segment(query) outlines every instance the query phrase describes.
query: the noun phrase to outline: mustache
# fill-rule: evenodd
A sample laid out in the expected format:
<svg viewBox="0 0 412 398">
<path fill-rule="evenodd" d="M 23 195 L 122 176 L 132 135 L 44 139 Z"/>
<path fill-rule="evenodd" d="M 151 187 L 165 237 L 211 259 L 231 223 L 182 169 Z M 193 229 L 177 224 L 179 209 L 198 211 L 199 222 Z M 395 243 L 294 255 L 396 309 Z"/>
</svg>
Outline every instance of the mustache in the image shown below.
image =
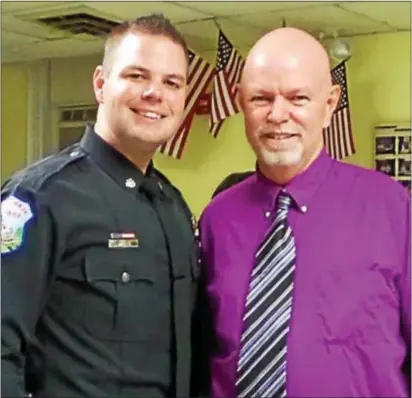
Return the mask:
<svg viewBox="0 0 412 398">
<path fill-rule="evenodd" d="M 296 132 L 287 130 L 283 130 L 270 128 L 262 128 L 257 131 L 257 135 L 260 136 L 268 136 L 287 135 L 297 135 L 300 133 Z"/>
</svg>

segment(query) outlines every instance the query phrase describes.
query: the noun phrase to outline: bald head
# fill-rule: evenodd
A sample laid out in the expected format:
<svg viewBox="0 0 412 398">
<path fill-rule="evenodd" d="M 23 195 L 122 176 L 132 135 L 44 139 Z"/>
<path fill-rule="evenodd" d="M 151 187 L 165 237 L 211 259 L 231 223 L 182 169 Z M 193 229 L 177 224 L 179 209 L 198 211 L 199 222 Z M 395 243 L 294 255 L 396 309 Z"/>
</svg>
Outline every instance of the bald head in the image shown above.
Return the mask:
<svg viewBox="0 0 412 398">
<path fill-rule="evenodd" d="M 303 68 L 315 78 L 321 80 L 330 86 L 330 65 L 327 53 L 321 43 L 312 36 L 301 30 L 294 28 L 287 27 L 273 30 L 262 37 L 253 47 L 250 51 L 246 60 L 243 76 L 247 78 L 247 75 L 251 68 L 262 67 L 278 68 L 280 70 L 287 68 L 292 69 Z"/>
<path fill-rule="evenodd" d="M 323 129 L 327 127 L 340 95 L 340 85 L 332 86 L 328 56 L 324 48 L 315 38 L 300 30 L 292 28 L 281 28 L 266 34 L 252 48 L 245 63 L 239 91 L 239 97 L 244 116 L 247 137 L 258 158 L 259 168 L 265 175 L 279 183 L 285 183 L 307 168 L 319 154 L 323 146 Z"/>
</svg>

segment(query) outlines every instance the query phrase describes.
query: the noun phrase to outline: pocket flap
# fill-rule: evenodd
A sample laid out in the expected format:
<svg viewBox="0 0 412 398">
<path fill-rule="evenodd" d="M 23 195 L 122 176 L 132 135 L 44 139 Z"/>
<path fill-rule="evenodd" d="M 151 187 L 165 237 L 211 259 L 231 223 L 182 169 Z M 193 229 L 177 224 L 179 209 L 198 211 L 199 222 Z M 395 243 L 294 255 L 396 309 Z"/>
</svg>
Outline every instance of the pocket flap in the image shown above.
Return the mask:
<svg viewBox="0 0 412 398">
<path fill-rule="evenodd" d="M 89 282 L 98 281 L 109 281 L 122 283 L 126 283 L 130 281 L 147 281 L 151 283 L 154 283 L 156 277 L 155 272 L 155 266 L 152 264 L 142 263 L 138 260 L 131 262 L 130 260 L 122 261 L 123 260 L 113 261 L 101 260 L 94 258 L 86 258 L 85 263 L 85 270 L 86 278 Z"/>
</svg>

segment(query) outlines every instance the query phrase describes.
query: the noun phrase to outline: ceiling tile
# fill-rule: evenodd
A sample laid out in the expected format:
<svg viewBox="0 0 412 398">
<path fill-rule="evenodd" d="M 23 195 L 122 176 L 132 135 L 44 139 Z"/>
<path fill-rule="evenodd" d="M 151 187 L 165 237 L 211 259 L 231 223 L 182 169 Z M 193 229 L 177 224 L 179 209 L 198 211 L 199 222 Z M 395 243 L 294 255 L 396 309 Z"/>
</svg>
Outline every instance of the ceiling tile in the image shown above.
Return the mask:
<svg viewBox="0 0 412 398">
<path fill-rule="evenodd" d="M 214 1 L 207 2 L 203 1 L 191 1 L 187 2 L 177 2 L 183 6 L 210 14 L 214 16 L 232 16 L 264 12 L 273 11 L 286 10 L 296 8 L 301 8 L 315 5 L 319 2 L 294 2 L 270 1 L 266 2 L 260 1 Z"/>
<path fill-rule="evenodd" d="M 357 12 L 377 21 L 387 23 L 399 29 L 404 29 L 411 30 L 411 4 L 409 1 L 405 2 L 392 2 L 384 1 L 382 2 L 346 2 L 341 4 L 341 7 L 351 11 Z"/>
<path fill-rule="evenodd" d="M 218 28 L 211 18 L 215 16 L 222 29 L 243 56 L 253 44 L 264 32 L 282 25 L 282 19 L 285 18 L 287 25 L 299 27 L 316 34 L 321 31 L 327 34 L 337 33 L 343 36 L 410 29 L 410 14 L 411 6 L 409 2 L 361 2 L 357 1 L 345 2 L 328 2 L 230 1 L 220 2 L 192 1 L 188 2 L 180 1 L 109 2 L 97 1 L 1 1 L 2 19 L 2 62 L 20 58 L 31 59 L 66 56 L 77 56 L 91 51 L 101 52 L 103 40 L 83 35 L 70 37 L 66 34 L 35 22 L 35 18 L 58 13 L 86 11 L 94 15 L 119 21 L 157 12 L 163 13 L 175 23 L 186 39 L 191 48 L 211 62 L 215 63 Z"/>
<path fill-rule="evenodd" d="M 43 8 L 49 9 L 55 6 L 61 7 L 63 1 L 6 1 L 2 0 L 1 3 L 1 9 L 2 13 L 6 14 L 14 12 L 19 12 L 23 11 L 24 12 L 30 10 L 39 10 Z M 66 1 L 63 3 L 70 4 L 78 4 L 81 2 L 74 2 Z"/>
<path fill-rule="evenodd" d="M 30 6 L 33 2 L 23 2 L 28 5 L 21 9 L 17 9 L 10 13 L 2 15 L 2 29 L 35 37 L 41 39 L 49 39 L 64 38 L 70 36 L 70 34 L 38 22 L 36 19 L 64 14 L 88 12 L 93 10 L 79 2 L 48 2 L 49 6 L 45 6 L 43 1 L 43 6 L 35 7 Z"/>
<path fill-rule="evenodd" d="M 144 15 L 154 13 L 162 13 L 174 22 L 189 20 L 200 19 L 209 16 L 208 14 L 188 9 L 180 6 L 171 2 L 164 1 L 162 2 L 156 1 L 150 2 L 137 2 L 139 1 L 130 2 L 120 1 L 116 2 L 112 1 L 109 2 L 93 1 L 91 2 L 87 2 L 88 7 L 95 9 L 108 15 L 112 15 L 121 20 L 132 19 Z"/>
<path fill-rule="evenodd" d="M 187 41 L 189 46 L 195 51 L 210 50 L 216 49 L 218 40 L 218 26 L 213 21 L 207 20 L 209 21 L 204 21 L 189 23 L 182 23 L 176 25 L 178 29 L 183 35 Z M 254 41 L 262 35 L 262 29 L 255 27 L 246 27 L 234 21 L 225 19 L 219 23 L 219 25 L 228 38 L 236 48 L 241 47 L 249 46 L 254 43 Z"/>
<path fill-rule="evenodd" d="M 287 26 L 292 26 L 306 30 L 314 34 L 321 32 L 330 35 L 337 33 L 342 36 L 375 32 L 386 32 L 391 30 L 391 28 L 382 23 L 372 21 L 366 17 L 360 16 L 344 9 L 338 7 L 334 5 L 318 3 L 317 7 L 309 7 L 304 10 L 291 10 L 280 13 L 265 13 L 233 18 L 240 23 L 246 23 L 261 27 L 267 30 L 273 29 L 281 26 L 282 18 L 285 18 Z"/>
<path fill-rule="evenodd" d="M 79 2 L 50 2 L 50 6 L 45 6 L 43 1 L 43 7 L 36 7 L 32 8 L 29 6 L 31 2 L 25 2 L 27 7 L 18 8 L 11 13 L 3 15 L 2 26 L 5 29 L 45 38 L 67 37 L 67 34 L 37 22 L 36 19 L 41 18 L 64 14 L 75 13 L 86 13 L 117 21 L 133 18 L 142 15 L 158 12 L 162 12 L 175 22 L 177 21 L 203 18 L 205 15 L 201 13 L 185 9 L 171 3 L 165 2 L 112 2 L 90 1 L 83 5 Z"/>
<path fill-rule="evenodd" d="M 32 60 L 45 58 L 62 57 L 66 57 L 73 56 L 73 54 L 80 55 L 88 55 L 102 52 L 102 45 L 96 41 L 81 41 L 73 39 L 66 39 L 64 40 L 60 40 L 37 43 L 22 47 L 8 47 L 2 48 L 2 62 L 14 62 L 24 60 Z"/>
<path fill-rule="evenodd" d="M 11 14 L 6 15 L 2 15 L 2 41 L 7 42 L 8 40 L 8 32 L 12 32 L 18 34 L 27 36 L 28 40 L 31 38 L 44 39 L 50 39 L 57 38 L 65 36 L 64 32 L 59 31 L 47 26 L 34 22 L 21 19 Z"/>
<path fill-rule="evenodd" d="M 39 41 L 39 39 L 34 37 L 19 33 L 16 33 L 12 31 L 6 31 L 2 28 L 2 47 L 4 47 L 4 45 L 10 46 L 19 45 L 17 44 L 32 43 L 38 41 Z M 4 38 L 6 35 L 6 41 Z"/>
</svg>

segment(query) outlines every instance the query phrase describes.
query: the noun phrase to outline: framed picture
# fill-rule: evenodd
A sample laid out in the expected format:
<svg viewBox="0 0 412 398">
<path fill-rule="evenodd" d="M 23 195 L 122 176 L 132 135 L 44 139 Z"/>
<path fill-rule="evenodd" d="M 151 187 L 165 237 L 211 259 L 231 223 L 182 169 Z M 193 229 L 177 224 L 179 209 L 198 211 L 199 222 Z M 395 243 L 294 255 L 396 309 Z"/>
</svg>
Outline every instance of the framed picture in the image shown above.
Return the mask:
<svg viewBox="0 0 412 398">
<path fill-rule="evenodd" d="M 398 154 L 411 154 L 411 136 L 399 136 L 398 139 Z"/>
<path fill-rule="evenodd" d="M 411 176 L 411 160 L 409 159 L 398 158 L 398 176 L 403 177 L 403 176 L 408 177 L 406 176 Z"/>
<path fill-rule="evenodd" d="M 375 166 L 376 170 L 389 176 L 398 181 L 410 191 L 411 189 L 411 151 L 412 147 L 411 132 L 412 134 L 410 121 L 405 123 L 386 123 L 375 126 Z"/>
<path fill-rule="evenodd" d="M 376 145 L 375 152 L 376 150 L 376 155 L 386 155 L 390 154 L 395 155 L 396 146 L 395 145 L 395 137 L 383 136 L 377 136 L 375 140 Z"/>
<path fill-rule="evenodd" d="M 377 170 L 390 176 L 394 177 L 395 175 L 395 159 L 376 159 L 376 170 Z"/>
</svg>

